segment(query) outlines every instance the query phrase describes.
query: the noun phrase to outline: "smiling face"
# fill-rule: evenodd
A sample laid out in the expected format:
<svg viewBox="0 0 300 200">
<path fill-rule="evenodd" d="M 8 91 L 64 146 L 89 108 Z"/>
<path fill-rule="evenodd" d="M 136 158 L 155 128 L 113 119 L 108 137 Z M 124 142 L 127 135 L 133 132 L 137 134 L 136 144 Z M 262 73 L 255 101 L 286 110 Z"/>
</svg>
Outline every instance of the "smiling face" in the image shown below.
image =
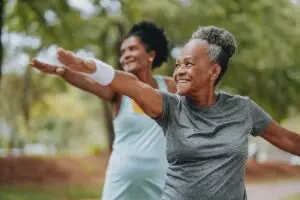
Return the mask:
<svg viewBox="0 0 300 200">
<path fill-rule="evenodd" d="M 193 39 L 188 42 L 183 48 L 181 54 L 178 58 L 176 62 L 176 67 L 173 76 L 177 86 L 177 94 L 187 96 L 192 96 L 196 94 L 200 91 L 204 89 L 213 88 L 214 87 L 214 83 L 220 73 L 221 69 L 219 65 L 211 61 L 208 55 L 208 45 L 202 41 L 197 39 Z"/>
<path fill-rule="evenodd" d="M 139 37 L 134 36 L 130 36 L 124 40 L 121 46 L 121 55 L 120 60 L 119 60 L 124 71 L 132 73 L 136 73 L 141 70 L 144 70 L 148 68 L 152 69 L 152 63 L 154 59 L 154 55 L 153 51 L 149 52 L 147 52 L 145 47 L 142 43 Z"/>
</svg>

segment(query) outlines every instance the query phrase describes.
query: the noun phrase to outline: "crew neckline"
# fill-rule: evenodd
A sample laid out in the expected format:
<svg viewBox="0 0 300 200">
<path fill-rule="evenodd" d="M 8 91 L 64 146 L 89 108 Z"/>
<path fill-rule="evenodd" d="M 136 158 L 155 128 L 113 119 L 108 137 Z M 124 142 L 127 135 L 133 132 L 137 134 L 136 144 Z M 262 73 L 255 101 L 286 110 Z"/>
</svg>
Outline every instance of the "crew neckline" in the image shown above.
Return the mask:
<svg viewBox="0 0 300 200">
<path fill-rule="evenodd" d="M 207 113 L 218 112 L 220 109 L 220 105 L 222 104 L 224 95 L 223 94 L 222 92 L 218 92 L 216 95 L 217 98 L 216 103 L 210 106 L 202 106 L 193 104 L 192 99 L 191 99 L 186 96 L 184 97 L 184 101 L 187 105 L 189 107 L 193 110 L 199 111 Z"/>
</svg>

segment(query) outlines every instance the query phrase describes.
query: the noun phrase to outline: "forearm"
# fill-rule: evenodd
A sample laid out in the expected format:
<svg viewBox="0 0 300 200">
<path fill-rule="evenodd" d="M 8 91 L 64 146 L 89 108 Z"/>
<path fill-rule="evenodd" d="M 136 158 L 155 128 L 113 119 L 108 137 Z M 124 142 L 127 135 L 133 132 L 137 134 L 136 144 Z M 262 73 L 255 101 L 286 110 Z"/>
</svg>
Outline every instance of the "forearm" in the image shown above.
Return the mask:
<svg viewBox="0 0 300 200">
<path fill-rule="evenodd" d="M 151 117 L 157 117 L 161 115 L 162 109 L 162 97 L 161 93 L 157 91 L 153 88 L 147 84 L 140 81 L 137 77 L 132 74 L 123 71 L 115 70 L 109 65 L 99 60 L 93 59 L 93 61 L 95 64 L 94 69 L 92 69 L 92 72 L 86 72 L 87 76 L 94 80 L 101 85 L 105 86 L 109 86 L 114 92 L 127 96 L 131 98 L 138 103 L 140 107 L 144 110 L 145 113 Z"/>
<path fill-rule="evenodd" d="M 280 126 L 277 122 L 273 121 L 261 135 L 263 138 L 280 149 L 293 154 L 300 156 L 300 135 L 299 135 Z"/>
<path fill-rule="evenodd" d="M 288 147 L 289 145 L 288 152 L 298 156 L 300 156 L 300 135 L 290 131 L 288 131 L 287 135 L 288 145 L 287 143 Z"/>
<path fill-rule="evenodd" d="M 98 84 L 98 83 L 91 79 L 81 73 L 76 72 L 68 68 L 64 68 L 65 72 L 61 76 L 63 79 L 72 85 L 85 91 L 96 95 L 101 98 L 105 100 L 112 100 L 115 94 L 108 86 L 102 86 Z"/>
<path fill-rule="evenodd" d="M 146 84 L 138 80 L 138 79 L 135 75 L 125 72 L 117 70 L 115 70 L 115 75 L 112 81 L 109 85 L 110 88 L 116 92 L 126 96 L 133 98 L 131 99 L 136 99 L 139 97 L 136 95 L 140 93 L 138 92 L 142 92 L 143 94 L 142 88 L 145 87 Z M 132 88 L 133 86 L 133 89 L 127 89 L 131 87 Z"/>
</svg>

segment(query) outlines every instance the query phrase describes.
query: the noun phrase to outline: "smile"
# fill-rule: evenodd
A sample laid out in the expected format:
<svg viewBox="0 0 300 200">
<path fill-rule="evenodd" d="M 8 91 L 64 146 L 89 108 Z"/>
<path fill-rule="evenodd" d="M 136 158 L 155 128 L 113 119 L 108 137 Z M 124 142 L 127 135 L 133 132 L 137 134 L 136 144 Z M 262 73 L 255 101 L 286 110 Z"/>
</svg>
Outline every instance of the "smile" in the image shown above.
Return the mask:
<svg viewBox="0 0 300 200">
<path fill-rule="evenodd" d="M 191 81 L 185 80 L 179 80 L 176 82 L 180 83 L 184 83 L 184 84 L 189 82 Z"/>
<path fill-rule="evenodd" d="M 135 63 L 135 61 L 129 61 L 125 63 L 123 64 L 125 65 L 129 65 L 127 64 Z"/>
</svg>

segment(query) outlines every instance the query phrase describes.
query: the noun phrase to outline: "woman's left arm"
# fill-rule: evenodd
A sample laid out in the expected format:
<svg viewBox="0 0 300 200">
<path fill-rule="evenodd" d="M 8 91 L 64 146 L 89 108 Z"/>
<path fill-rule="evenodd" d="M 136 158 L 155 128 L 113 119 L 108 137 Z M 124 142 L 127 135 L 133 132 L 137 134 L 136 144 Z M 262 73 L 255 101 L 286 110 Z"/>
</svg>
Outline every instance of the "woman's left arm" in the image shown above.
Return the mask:
<svg viewBox="0 0 300 200">
<path fill-rule="evenodd" d="M 295 155 L 300 156 L 300 135 L 294 132 L 288 130 L 279 125 L 276 121 L 273 120 L 268 126 L 260 135 L 263 138 L 272 144 L 281 149 L 287 152 L 291 153 Z"/>
</svg>

